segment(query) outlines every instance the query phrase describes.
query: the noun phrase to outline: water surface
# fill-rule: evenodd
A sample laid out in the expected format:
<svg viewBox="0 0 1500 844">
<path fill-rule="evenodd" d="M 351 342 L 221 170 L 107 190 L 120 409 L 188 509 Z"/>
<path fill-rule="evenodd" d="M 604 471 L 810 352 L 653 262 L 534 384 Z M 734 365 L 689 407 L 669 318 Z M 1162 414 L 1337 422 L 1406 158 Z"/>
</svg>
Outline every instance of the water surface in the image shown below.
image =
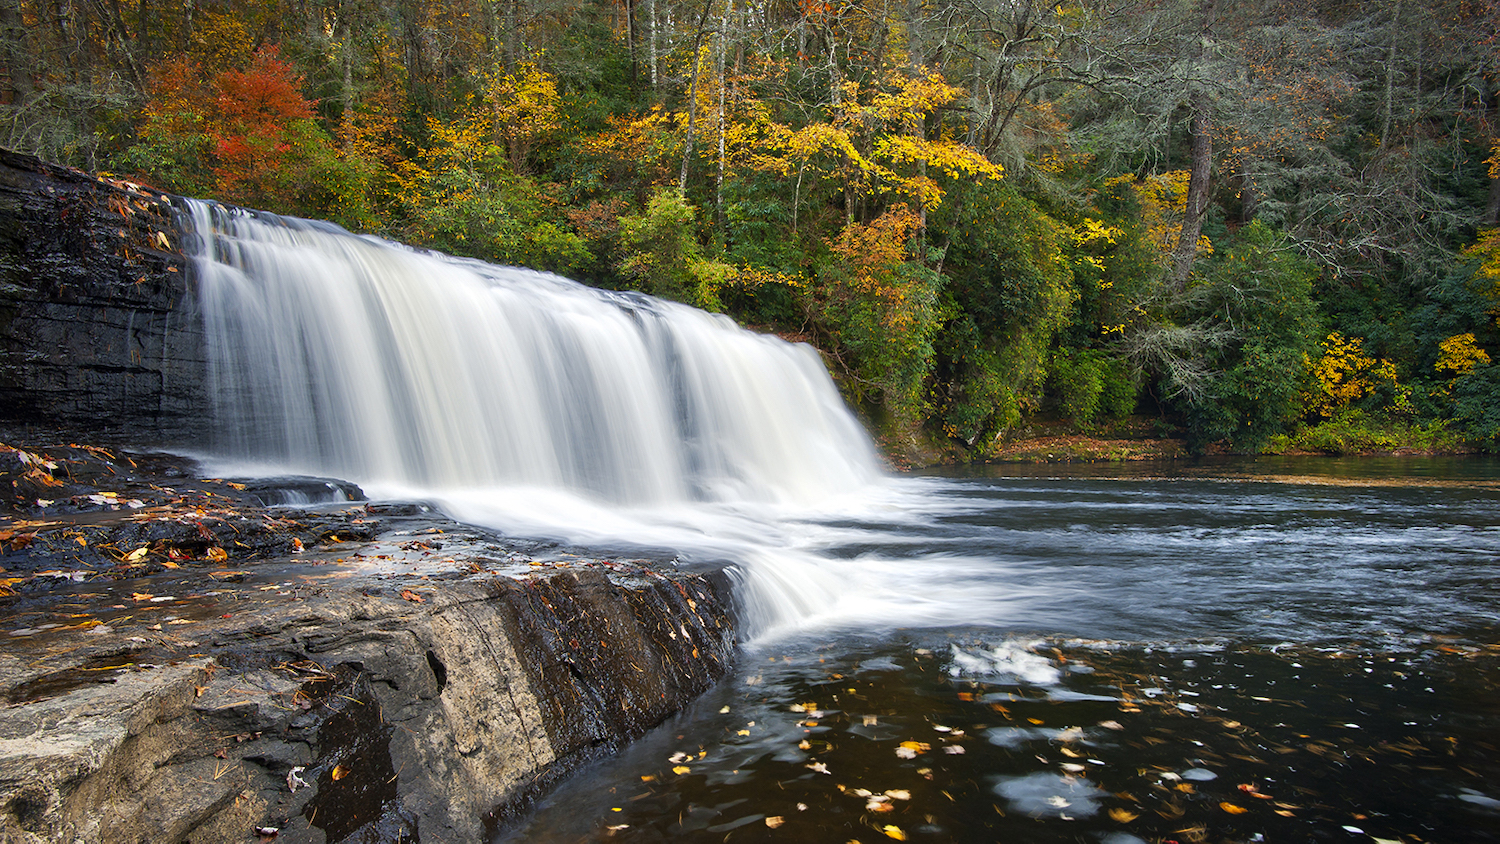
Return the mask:
<svg viewBox="0 0 1500 844">
<path fill-rule="evenodd" d="M 770 626 L 746 645 L 735 674 L 689 710 L 617 756 L 582 770 L 500 837 L 512 841 L 1089 841 L 1490 841 L 1500 839 L 1500 691 L 1500 577 L 1500 497 L 1493 460 L 1333 463 L 1306 459 L 1135 467 L 1111 475 L 1096 468 L 1011 467 L 959 477 L 902 477 L 858 506 L 782 528 L 783 581 L 837 579 L 845 589 L 801 625 Z"/>
</svg>

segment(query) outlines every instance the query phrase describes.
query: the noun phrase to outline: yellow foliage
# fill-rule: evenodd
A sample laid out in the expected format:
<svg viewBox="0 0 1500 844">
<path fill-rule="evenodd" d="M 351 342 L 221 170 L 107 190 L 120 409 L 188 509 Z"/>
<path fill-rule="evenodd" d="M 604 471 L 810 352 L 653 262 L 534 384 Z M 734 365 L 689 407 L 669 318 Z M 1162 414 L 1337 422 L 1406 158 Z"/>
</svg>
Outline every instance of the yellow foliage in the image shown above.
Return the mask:
<svg viewBox="0 0 1500 844">
<path fill-rule="evenodd" d="M 1361 338 L 1346 338 L 1338 332 L 1332 332 L 1322 343 L 1323 355 L 1310 366 L 1318 386 L 1314 393 L 1306 398 L 1307 407 L 1325 417 L 1332 416 L 1335 411 L 1371 394 L 1384 385 L 1395 389 L 1396 395 L 1395 408 L 1400 409 L 1405 405 L 1409 390 L 1398 385 L 1395 364 L 1385 359 L 1376 360 L 1364 352 Z"/>
<path fill-rule="evenodd" d="M 1449 337 L 1439 343 L 1440 354 L 1434 368 L 1439 372 L 1447 372 L 1457 375 L 1470 374 L 1478 365 L 1487 365 L 1491 362 L 1489 355 L 1476 345 L 1475 335 L 1471 332 Z"/>
<path fill-rule="evenodd" d="M 1081 224 L 1073 228 L 1073 238 L 1076 246 L 1095 245 L 1114 245 L 1123 233 L 1121 229 L 1101 221 L 1086 217 Z"/>
<path fill-rule="evenodd" d="M 524 160 L 533 145 L 558 131 L 562 126 L 562 100 L 554 77 L 542 70 L 534 62 L 523 62 L 510 72 L 492 72 L 486 80 L 484 96 L 492 115 L 492 127 L 497 139 L 504 142 L 509 149 L 513 168 L 518 172 L 524 170 Z"/>
<path fill-rule="evenodd" d="M 1142 216 L 1147 228 L 1147 236 L 1161 251 L 1163 255 L 1171 255 L 1181 237 L 1182 223 L 1185 216 L 1190 172 L 1186 170 L 1177 170 L 1151 176 L 1136 183 L 1134 187 L 1141 204 Z M 1212 242 L 1205 236 L 1200 235 L 1196 252 L 1200 258 L 1212 254 Z"/>
</svg>

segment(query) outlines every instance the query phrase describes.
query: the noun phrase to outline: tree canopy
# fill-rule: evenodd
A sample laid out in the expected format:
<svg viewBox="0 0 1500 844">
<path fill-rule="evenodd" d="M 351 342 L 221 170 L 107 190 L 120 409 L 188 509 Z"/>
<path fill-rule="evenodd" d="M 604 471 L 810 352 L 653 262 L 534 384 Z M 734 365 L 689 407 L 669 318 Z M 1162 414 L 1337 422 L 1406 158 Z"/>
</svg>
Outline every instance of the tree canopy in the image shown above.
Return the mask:
<svg viewBox="0 0 1500 844">
<path fill-rule="evenodd" d="M 83 3 L 0 0 L 0 144 L 178 192 L 311 217 L 469 256 L 554 270 L 595 285 L 673 297 L 818 346 L 850 398 L 895 437 L 933 441 L 973 459 L 1038 419 L 1091 431 L 1135 414 L 1204 448 L 1357 450 L 1403 444 L 1500 446 L 1500 50 L 1500 1 L 1126 0 L 298 0 Z"/>
</svg>

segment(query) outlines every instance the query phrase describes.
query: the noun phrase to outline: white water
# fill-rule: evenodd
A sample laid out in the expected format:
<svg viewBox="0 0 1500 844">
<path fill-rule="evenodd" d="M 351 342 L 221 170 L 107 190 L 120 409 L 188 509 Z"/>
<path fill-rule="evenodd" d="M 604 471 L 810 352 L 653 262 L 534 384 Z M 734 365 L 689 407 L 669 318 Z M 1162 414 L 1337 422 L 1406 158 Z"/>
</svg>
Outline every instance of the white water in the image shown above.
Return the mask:
<svg viewBox="0 0 1500 844">
<path fill-rule="evenodd" d="M 906 588 L 816 553 L 826 531 L 798 517 L 896 508 L 869 437 L 844 405 L 813 349 L 740 329 L 726 318 L 650 297 L 596 290 L 556 276 L 427 253 L 315 223 L 192 203 L 193 223 L 202 241 L 198 265 L 216 416 L 215 469 L 268 475 L 291 472 L 349 479 L 375 495 L 437 500 L 454 518 L 519 534 L 587 543 L 667 548 L 693 559 L 733 562 L 746 583 L 752 626 L 763 631 L 822 621 L 922 621 L 928 616 Z"/>
</svg>

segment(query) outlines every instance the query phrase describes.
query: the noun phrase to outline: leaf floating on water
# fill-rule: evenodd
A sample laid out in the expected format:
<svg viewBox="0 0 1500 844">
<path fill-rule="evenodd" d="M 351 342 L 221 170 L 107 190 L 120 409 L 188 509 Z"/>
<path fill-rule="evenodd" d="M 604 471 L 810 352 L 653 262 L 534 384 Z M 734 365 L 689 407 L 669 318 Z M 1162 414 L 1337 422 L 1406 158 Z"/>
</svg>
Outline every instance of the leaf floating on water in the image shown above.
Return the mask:
<svg viewBox="0 0 1500 844">
<path fill-rule="evenodd" d="M 751 733 L 751 731 L 747 729 L 742 729 L 737 731 L 737 736 L 749 736 Z"/>
<path fill-rule="evenodd" d="M 1121 731 L 1125 728 L 1118 721 L 1112 720 L 1107 720 L 1099 722 L 1098 726 L 1115 731 Z"/>
<path fill-rule="evenodd" d="M 955 745 L 946 745 L 943 749 L 946 754 L 953 755 L 961 755 L 965 753 L 965 748 L 961 745 Z"/>
<path fill-rule="evenodd" d="M 915 759 L 917 755 L 917 751 L 904 746 L 895 748 L 895 754 L 898 758 L 905 759 Z"/>
<path fill-rule="evenodd" d="M 1061 768 L 1065 771 L 1071 773 L 1080 773 L 1085 771 L 1085 766 L 1077 763 L 1062 763 Z"/>
<path fill-rule="evenodd" d="M 772 829 L 780 828 L 785 822 L 785 818 L 782 816 L 769 816 L 764 819 L 766 826 Z"/>
<path fill-rule="evenodd" d="M 728 714 L 730 711 L 730 707 L 726 705 L 719 710 L 719 714 Z"/>
<path fill-rule="evenodd" d="M 680 764 L 692 760 L 694 757 L 690 754 L 680 752 L 676 752 L 667 760 L 674 764 Z"/>
<path fill-rule="evenodd" d="M 349 769 L 343 765 L 336 765 L 330 775 L 332 780 L 337 781 L 343 778 L 349 774 Z"/>
<path fill-rule="evenodd" d="M 802 750 L 810 750 L 812 746 L 810 742 L 805 739 L 798 743 L 798 748 Z"/>
<path fill-rule="evenodd" d="M 825 763 L 817 762 L 805 765 L 805 767 L 815 772 L 824 774 L 831 775 Z"/>
<path fill-rule="evenodd" d="M 679 775 L 683 775 L 688 773 L 692 770 L 688 767 L 683 765 L 679 765 L 672 768 L 672 773 Z"/>
<path fill-rule="evenodd" d="M 1231 814 L 1243 814 L 1249 811 L 1247 808 L 1227 802 L 1221 802 L 1218 807 L 1225 812 Z"/>
<path fill-rule="evenodd" d="M 1128 823 L 1139 817 L 1138 813 L 1132 812 L 1123 808 L 1111 808 L 1108 813 L 1111 819 L 1119 823 Z"/>
<path fill-rule="evenodd" d="M 911 798 L 911 794 L 908 790 L 900 789 L 894 789 L 885 791 L 885 795 L 896 800 L 909 801 Z"/>
<path fill-rule="evenodd" d="M 862 722 L 863 726 L 876 726 L 878 722 L 877 716 L 873 715 L 864 715 L 862 718 Z"/>
<path fill-rule="evenodd" d="M 881 828 L 881 832 L 890 838 L 901 841 L 907 840 L 907 834 L 900 828 L 893 825 L 887 825 Z"/>
</svg>

